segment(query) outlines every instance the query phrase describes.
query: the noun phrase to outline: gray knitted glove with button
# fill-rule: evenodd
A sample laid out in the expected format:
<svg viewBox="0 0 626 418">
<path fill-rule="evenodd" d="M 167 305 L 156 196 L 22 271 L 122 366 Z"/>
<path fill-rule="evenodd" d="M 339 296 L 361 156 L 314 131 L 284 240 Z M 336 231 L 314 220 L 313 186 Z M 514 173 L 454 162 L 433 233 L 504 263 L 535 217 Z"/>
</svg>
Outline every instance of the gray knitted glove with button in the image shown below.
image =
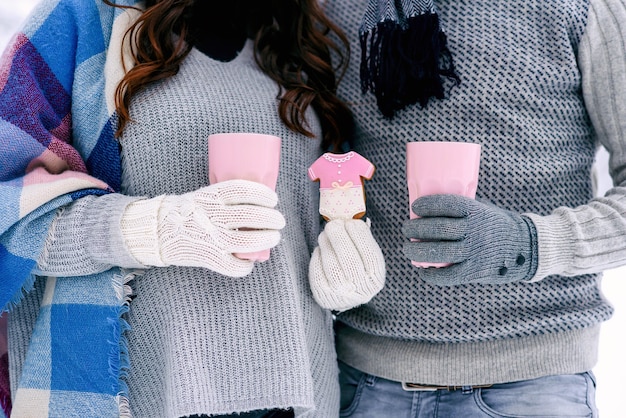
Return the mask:
<svg viewBox="0 0 626 418">
<path fill-rule="evenodd" d="M 538 250 L 536 229 L 531 219 L 525 216 L 465 197 L 456 195 L 431 195 L 418 198 L 412 204 L 412 210 L 419 218 L 408 220 L 403 226 L 403 232 L 407 239 L 417 240 L 404 243 L 404 253 L 410 260 L 418 262 L 453 263 L 449 266 L 440 268 L 418 268 L 417 273 L 420 278 L 431 284 L 445 286 L 473 283 L 498 284 L 531 280 L 537 269 Z"/>
</svg>

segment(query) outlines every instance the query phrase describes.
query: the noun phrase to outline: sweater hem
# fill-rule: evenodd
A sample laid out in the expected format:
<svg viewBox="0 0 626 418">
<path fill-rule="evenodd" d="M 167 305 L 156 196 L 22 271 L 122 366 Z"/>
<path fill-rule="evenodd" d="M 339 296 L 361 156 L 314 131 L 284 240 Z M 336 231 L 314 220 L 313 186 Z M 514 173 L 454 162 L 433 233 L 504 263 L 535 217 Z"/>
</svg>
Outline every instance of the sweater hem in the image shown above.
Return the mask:
<svg viewBox="0 0 626 418">
<path fill-rule="evenodd" d="M 305 414 L 315 410 L 315 405 L 311 395 L 295 394 L 284 394 L 279 397 L 272 396 L 268 397 L 261 397 L 252 399 L 221 402 L 208 405 L 204 403 L 190 404 L 177 408 L 177 413 L 171 412 L 172 416 L 184 417 L 195 415 L 204 415 L 208 414 L 215 415 L 223 415 L 237 413 L 243 413 L 261 410 L 282 409 L 292 409 L 297 412 L 297 415 Z"/>
<path fill-rule="evenodd" d="M 453 343 L 433 343 L 395 339 L 367 334 L 340 324 L 337 329 L 337 352 L 339 360 L 366 373 L 393 381 L 408 382 L 430 385 L 454 386 L 495 384 L 526 380 L 551 375 L 580 373 L 591 370 L 597 361 L 600 325 L 566 332 L 525 337 L 479 342 Z"/>
</svg>

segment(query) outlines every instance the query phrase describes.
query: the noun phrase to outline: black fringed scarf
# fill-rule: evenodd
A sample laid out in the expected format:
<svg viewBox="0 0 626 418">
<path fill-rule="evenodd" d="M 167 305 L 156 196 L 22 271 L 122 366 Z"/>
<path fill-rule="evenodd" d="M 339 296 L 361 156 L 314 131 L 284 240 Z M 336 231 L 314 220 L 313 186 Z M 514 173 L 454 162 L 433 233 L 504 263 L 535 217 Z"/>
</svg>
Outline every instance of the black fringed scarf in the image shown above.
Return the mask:
<svg viewBox="0 0 626 418">
<path fill-rule="evenodd" d="M 443 77 L 451 78 L 457 84 L 461 81 L 455 73 L 451 54 L 446 45 L 446 37 L 439 24 L 439 18 L 432 0 L 370 0 L 360 28 L 360 37 L 362 53 L 361 62 L 361 84 L 363 92 L 372 91 L 376 96 L 379 109 L 385 117 L 392 118 L 395 112 L 409 105 L 418 103 L 424 108 L 432 96 L 441 100 L 444 96 Z"/>
</svg>

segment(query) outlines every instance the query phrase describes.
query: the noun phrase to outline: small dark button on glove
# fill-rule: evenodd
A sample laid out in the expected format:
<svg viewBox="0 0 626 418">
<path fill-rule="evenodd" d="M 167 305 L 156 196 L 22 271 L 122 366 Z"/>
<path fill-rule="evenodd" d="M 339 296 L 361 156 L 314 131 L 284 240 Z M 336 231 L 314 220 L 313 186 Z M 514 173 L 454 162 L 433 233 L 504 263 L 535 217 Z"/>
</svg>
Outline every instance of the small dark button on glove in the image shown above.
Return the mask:
<svg viewBox="0 0 626 418">
<path fill-rule="evenodd" d="M 405 243 L 403 248 L 405 256 L 414 262 L 453 263 L 449 266 L 440 268 L 416 268 L 418 276 L 430 284 L 447 286 L 471 283 L 498 284 L 531 280 L 537 269 L 537 236 L 534 224 L 528 217 L 465 197 L 456 195 L 433 195 L 417 198 L 412 205 L 412 210 L 419 218 L 407 220 L 403 226 L 404 237 L 413 240 Z"/>
</svg>

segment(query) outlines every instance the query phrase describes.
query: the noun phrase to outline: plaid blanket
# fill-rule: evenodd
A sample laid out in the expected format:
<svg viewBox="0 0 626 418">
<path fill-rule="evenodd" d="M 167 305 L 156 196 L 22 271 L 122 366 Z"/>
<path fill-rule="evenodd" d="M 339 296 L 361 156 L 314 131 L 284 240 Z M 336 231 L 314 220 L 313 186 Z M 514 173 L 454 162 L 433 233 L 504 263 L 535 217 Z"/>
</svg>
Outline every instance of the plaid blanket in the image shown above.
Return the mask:
<svg viewBox="0 0 626 418">
<path fill-rule="evenodd" d="M 12 417 L 112 417 L 129 415 L 125 394 L 124 374 L 128 367 L 124 336 L 128 326 L 122 316 L 128 308 L 130 289 L 127 284 L 134 273 L 114 269 L 95 275 L 80 277 L 39 277 L 36 264 L 57 209 L 86 195 L 97 195 L 119 191 L 121 174 L 118 145 L 114 137 L 115 119 L 112 92 L 123 73 L 120 56 L 121 37 L 128 25 L 130 13 L 106 5 L 100 0 L 43 0 L 30 17 L 22 30 L 16 34 L 0 60 L 0 248 L 0 305 L 5 312 L 17 305 L 36 280 L 46 280 L 46 289 L 13 403 Z M 134 4 L 133 0 L 127 0 L 122 4 Z"/>
</svg>

